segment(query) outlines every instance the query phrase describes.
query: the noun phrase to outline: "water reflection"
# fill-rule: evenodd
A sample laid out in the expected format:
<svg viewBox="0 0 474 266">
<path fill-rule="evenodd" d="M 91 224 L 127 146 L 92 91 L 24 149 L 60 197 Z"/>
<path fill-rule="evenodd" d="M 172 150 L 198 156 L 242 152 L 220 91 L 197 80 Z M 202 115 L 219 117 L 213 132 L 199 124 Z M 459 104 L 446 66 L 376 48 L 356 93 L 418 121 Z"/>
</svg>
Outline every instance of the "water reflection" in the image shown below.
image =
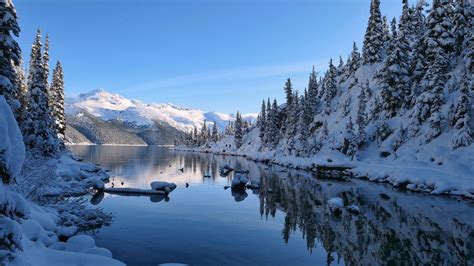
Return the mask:
<svg viewBox="0 0 474 266">
<path fill-rule="evenodd" d="M 363 182 L 351 183 L 337 183 L 321 182 L 313 178 L 293 173 L 283 177 L 267 171 L 262 171 L 262 187 L 272 189 L 273 193 L 268 193 L 263 188 L 259 194 L 261 215 L 266 217 L 275 215 L 277 209 L 286 212 L 282 234 L 284 242 L 290 241 L 290 232 L 301 231 L 307 243 L 307 247 L 310 252 L 316 247 L 316 243 L 320 242 L 328 253 L 327 263 L 331 263 L 334 259 L 341 260 L 350 265 L 402 265 L 406 264 L 425 265 L 474 265 L 474 259 L 474 211 L 473 206 L 467 203 L 423 195 L 408 195 L 380 185 L 367 184 Z M 346 210 L 339 216 L 332 214 L 326 201 L 335 196 L 343 198 L 345 206 L 354 204 L 360 207 L 361 213 L 356 215 Z M 337 258 L 333 257 L 329 254 L 337 254 Z"/>
<path fill-rule="evenodd" d="M 344 182 L 316 179 L 309 173 L 298 171 L 288 171 L 280 167 L 260 165 L 241 158 L 216 156 L 209 154 L 171 152 L 155 147 L 74 147 L 75 153 L 84 158 L 112 169 L 116 186 L 144 188 L 148 189 L 151 182 L 158 180 L 177 183 L 179 188 L 170 194 L 171 199 L 162 195 L 149 197 L 150 202 L 171 202 L 167 204 L 157 204 L 167 209 L 150 209 L 149 219 L 130 214 L 134 209 L 129 209 L 116 219 L 115 224 L 101 233 L 104 237 L 103 244 L 130 264 L 148 265 L 158 261 L 169 262 L 164 254 L 145 254 L 149 260 L 127 257 L 125 250 L 137 256 L 142 250 L 138 247 L 132 252 L 132 246 L 121 247 L 114 228 L 128 228 L 134 224 L 139 224 L 157 232 L 174 232 L 170 238 L 152 245 L 158 250 L 166 250 L 172 256 L 182 258 L 181 262 L 196 265 L 284 264 L 289 265 L 328 264 L 371 265 L 427 264 L 436 265 L 474 265 L 474 209 L 472 204 L 455 200 L 396 191 L 387 186 L 360 181 Z M 235 171 L 223 173 L 219 168 L 227 165 L 236 170 L 247 170 L 250 181 L 260 181 L 260 188 L 244 189 L 222 189 L 229 186 Z M 339 216 L 330 211 L 327 201 L 334 197 L 342 198 L 345 206 L 356 205 L 361 209 L 359 214 L 352 213 L 344 209 Z M 249 229 L 256 238 L 249 243 L 271 247 L 275 252 L 250 252 L 247 247 L 249 240 L 245 238 Z M 212 255 L 194 246 L 183 256 L 183 244 L 188 242 L 204 246 L 215 251 Z M 135 246 L 151 241 L 145 233 L 126 237 L 129 242 L 136 238 Z M 276 223 L 283 245 L 277 245 L 270 237 L 271 229 Z M 109 195 L 98 194 L 91 198 L 91 204 L 107 204 Z M 127 202 L 121 199 L 116 205 L 110 203 L 109 208 L 119 212 Z M 291 243 L 301 243 L 306 246 L 305 257 Z M 139 202 L 141 215 L 146 216 L 144 202 Z M 225 249 L 229 237 L 232 241 L 233 251 Z M 257 232 L 251 230 L 255 225 L 262 226 Z M 150 221 L 156 216 L 160 217 L 159 223 Z M 261 220 L 254 219 L 253 215 L 259 212 Z M 232 204 L 224 199 L 232 198 Z M 214 234 L 218 227 L 222 232 Z M 202 237 L 202 233 L 213 237 Z M 200 230 L 189 231 L 195 227 Z"/>
</svg>

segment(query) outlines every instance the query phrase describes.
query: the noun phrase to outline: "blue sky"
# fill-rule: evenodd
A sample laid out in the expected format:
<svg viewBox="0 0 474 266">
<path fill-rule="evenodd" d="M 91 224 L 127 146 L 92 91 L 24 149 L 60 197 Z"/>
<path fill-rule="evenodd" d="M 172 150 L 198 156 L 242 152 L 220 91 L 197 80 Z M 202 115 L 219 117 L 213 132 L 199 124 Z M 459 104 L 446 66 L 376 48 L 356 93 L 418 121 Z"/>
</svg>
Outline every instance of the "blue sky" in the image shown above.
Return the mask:
<svg viewBox="0 0 474 266">
<path fill-rule="evenodd" d="M 335 58 L 336 62 L 341 54 L 345 60 L 352 47 L 352 41 L 356 41 L 360 49 L 369 13 L 369 0 L 182 0 L 14 0 L 19 15 L 22 31 L 19 39 L 24 55 L 28 56 L 35 32 L 38 27 L 50 35 L 52 60 L 60 59 L 64 66 L 66 85 L 66 94 L 72 95 L 100 88 L 148 103 L 155 102 L 169 102 L 179 105 L 211 111 L 232 112 L 239 110 L 245 113 L 258 111 L 262 99 L 269 96 L 282 100 L 284 96 L 282 88 L 287 77 L 291 77 L 296 89 L 303 90 L 307 83 L 307 78 L 313 64 L 320 71 L 326 68 L 329 57 Z M 382 13 L 390 17 L 399 16 L 401 9 L 401 0 L 382 0 Z"/>
</svg>

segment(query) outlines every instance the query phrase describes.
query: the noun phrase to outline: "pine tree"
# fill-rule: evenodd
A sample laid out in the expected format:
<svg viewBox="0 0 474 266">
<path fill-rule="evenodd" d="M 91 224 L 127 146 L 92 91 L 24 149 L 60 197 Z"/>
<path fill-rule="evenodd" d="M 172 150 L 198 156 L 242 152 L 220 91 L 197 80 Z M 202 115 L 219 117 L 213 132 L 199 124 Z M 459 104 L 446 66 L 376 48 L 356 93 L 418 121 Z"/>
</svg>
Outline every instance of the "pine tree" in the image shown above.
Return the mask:
<svg viewBox="0 0 474 266">
<path fill-rule="evenodd" d="M 398 37 L 397 21 L 395 17 L 394 17 L 391 22 L 390 27 L 390 42 L 389 46 L 393 46 L 392 47 L 396 45 L 396 42 L 395 44 L 392 42 L 395 42 L 397 37 Z M 389 47 L 388 54 L 391 52 L 392 52 Z"/>
<path fill-rule="evenodd" d="M 23 131 L 24 123 L 25 119 L 26 111 L 28 107 L 28 92 L 26 76 L 25 70 L 23 64 L 23 60 L 21 60 L 19 65 L 15 68 L 17 80 L 16 81 L 16 85 L 18 89 L 18 100 L 20 104 L 21 108 L 21 111 L 17 112 L 16 115 L 16 119 L 19 125 L 21 130 Z"/>
<path fill-rule="evenodd" d="M 58 61 L 53 71 L 53 78 L 52 83 L 50 89 L 50 103 L 51 113 L 54 120 L 55 129 L 59 139 L 63 142 L 65 138 L 66 123 L 64 105 L 64 79 L 62 66 L 60 62 Z"/>
<path fill-rule="evenodd" d="M 454 25 L 450 16 L 450 12 L 452 12 L 449 0 L 434 0 L 432 9 L 429 14 L 426 20 L 426 31 L 422 39 L 420 50 L 418 51 L 422 56 L 422 66 L 425 71 L 437 60 L 442 69 L 446 69 L 449 63 L 450 54 L 454 51 L 455 43 L 455 39 L 452 33 L 452 29 Z"/>
<path fill-rule="evenodd" d="M 309 123 L 311 123 L 314 116 L 315 116 L 316 112 L 319 102 L 318 93 L 318 89 L 317 74 L 315 70 L 314 65 L 313 68 L 309 78 L 307 99 L 306 101 L 307 107 L 306 111 L 309 118 L 310 116 L 311 120 L 311 121 L 308 120 Z"/>
<path fill-rule="evenodd" d="M 212 131 L 212 141 L 214 142 L 218 142 L 220 137 L 219 138 L 219 134 L 217 126 L 217 122 L 215 121 L 214 120 Z"/>
<path fill-rule="evenodd" d="M 460 93 L 456 106 L 454 115 L 453 124 L 453 129 L 454 131 L 452 135 L 451 144 L 452 148 L 455 149 L 461 147 L 465 147 L 471 145 L 473 141 L 469 124 L 471 118 L 469 113 L 471 104 L 470 95 L 470 90 L 474 90 L 472 87 L 472 83 L 470 84 L 468 71 L 465 69 L 463 76 Z"/>
<path fill-rule="evenodd" d="M 18 120 L 21 112 L 19 98 L 19 89 L 17 82 L 16 68 L 19 64 L 21 59 L 21 51 L 18 44 L 14 38 L 19 36 L 20 29 L 17 20 L 17 16 L 15 8 L 11 0 L 4 1 L 0 1 L 0 29 L 1 27 L 0 38 L 0 95 L 3 95 L 10 106 L 15 116 Z"/>
<path fill-rule="evenodd" d="M 409 51 L 409 43 L 405 36 L 403 31 L 400 31 L 395 42 L 392 43 L 390 48 L 391 52 L 385 60 L 383 66 L 377 76 L 379 85 L 381 89 L 382 107 L 385 117 L 389 118 L 394 117 L 405 103 L 410 101 L 409 97 L 411 93 L 411 87 L 409 73 L 409 56 L 406 51 Z"/>
<path fill-rule="evenodd" d="M 417 135 L 419 128 L 423 122 L 429 119 L 430 125 L 432 126 L 429 131 L 425 133 L 425 140 L 428 142 L 440 134 L 440 116 L 439 111 L 444 100 L 443 93 L 444 86 L 446 79 L 439 59 L 435 61 L 429 68 L 425 76 L 424 81 L 422 84 L 422 92 L 419 97 L 417 97 L 415 106 L 413 110 L 412 119 L 412 123 L 410 124 L 408 133 L 410 137 Z"/>
<path fill-rule="evenodd" d="M 337 84 L 336 79 L 337 75 L 337 71 L 331 59 L 329 63 L 329 69 L 326 74 L 324 79 L 322 89 L 323 87 L 323 94 L 322 96 L 325 104 L 325 108 L 324 109 L 326 114 L 329 114 L 332 100 L 336 95 L 337 93 Z"/>
<path fill-rule="evenodd" d="M 266 126 L 267 116 L 265 100 L 263 100 L 262 103 L 261 110 L 258 118 L 259 118 L 257 125 L 259 127 L 260 131 L 260 137 L 262 140 L 266 130 Z"/>
<path fill-rule="evenodd" d="M 44 45 L 43 50 L 42 60 L 44 69 L 43 68 L 46 87 L 49 91 L 49 72 L 50 74 L 49 67 L 50 60 L 49 51 L 49 39 L 48 34 L 46 34 L 45 41 Z M 52 103 L 50 100 L 50 106 Z M 49 99 L 52 100 L 51 98 Z"/>
<path fill-rule="evenodd" d="M 391 40 L 391 33 L 389 27 L 388 21 L 386 16 L 383 16 L 382 19 L 382 39 L 383 45 L 382 45 L 384 53 L 386 53 L 389 48 Z"/>
<path fill-rule="evenodd" d="M 41 32 L 38 30 L 32 47 L 28 79 L 28 95 L 29 103 L 25 121 L 24 136 L 26 146 L 31 151 L 36 154 L 44 156 L 50 156 L 55 155 L 59 147 L 58 142 L 53 130 L 53 122 L 50 113 L 48 94 L 45 82 L 45 74 L 41 51 L 42 47 L 41 40 Z"/>
<path fill-rule="evenodd" d="M 238 110 L 237 112 L 235 124 L 235 130 L 234 137 L 235 145 L 238 149 L 239 148 L 242 146 L 243 132 L 243 123 L 241 115 Z"/>
<path fill-rule="evenodd" d="M 346 131 L 343 137 L 343 140 L 339 148 L 340 151 L 345 154 L 349 156 L 353 156 L 357 151 L 358 145 L 358 140 L 356 135 L 354 129 L 351 117 L 349 117 L 349 121 L 346 125 Z"/>
<path fill-rule="evenodd" d="M 286 130 L 285 134 L 287 139 L 290 140 L 296 135 L 297 131 L 297 127 L 299 111 L 299 97 L 297 92 L 295 92 L 292 97 L 292 101 L 291 103 L 287 108 L 286 126 Z"/>
<path fill-rule="evenodd" d="M 349 95 L 344 102 L 342 107 L 343 107 L 342 113 L 345 118 L 348 114 L 349 116 L 350 111 L 350 107 L 352 99 L 351 99 L 350 95 Z"/>
<path fill-rule="evenodd" d="M 286 101 L 287 105 L 291 105 L 293 98 L 293 90 L 290 78 L 288 78 L 285 84 L 284 90 L 286 95 Z"/>
<path fill-rule="evenodd" d="M 363 54 L 363 60 L 364 64 L 371 64 L 379 62 L 382 60 L 383 48 L 383 30 L 382 17 L 380 11 L 380 0 L 372 0 L 370 7 L 370 15 L 366 32 L 364 39 Z"/>
<path fill-rule="evenodd" d="M 370 93 L 368 83 L 368 79 L 365 83 L 361 84 L 360 89 L 360 93 L 358 97 L 358 110 L 357 114 L 356 123 L 358 125 L 359 131 L 364 131 L 367 125 L 368 121 L 367 115 L 366 113 L 366 109 L 367 101 L 368 103 L 370 97 Z"/>
<path fill-rule="evenodd" d="M 268 122 L 267 135 L 267 146 L 271 148 L 273 148 L 279 143 L 280 137 L 280 116 L 276 99 L 274 99 L 271 109 L 268 116 L 269 120 Z"/>
<path fill-rule="evenodd" d="M 198 130 L 196 126 L 194 126 L 193 131 L 193 141 L 194 145 L 199 145 L 199 141 Z"/>
<path fill-rule="evenodd" d="M 208 135 L 207 122 L 205 119 L 201 128 L 200 145 L 201 145 L 205 144 L 208 140 Z"/>
<path fill-rule="evenodd" d="M 361 56 L 358 50 L 357 44 L 354 41 L 352 51 L 347 63 L 346 66 L 344 73 L 342 76 L 342 81 L 346 81 L 350 77 L 358 70 L 362 63 Z"/>
<path fill-rule="evenodd" d="M 458 55 L 461 54 L 465 38 L 468 34 L 468 32 L 474 30 L 469 26 L 471 26 L 469 20 L 473 20 L 472 13 L 470 17 L 468 9 L 468 5 L 469 5 L 467 0 L 455 0 L 454 17 L 453 15 L 454 27 L 453 32 L 456 44 L 456 51 Z"/>
<path fill-rule="evenodd" d="M 337 68 L 338 76 L 343 74 L 344 66 L 345 66 L 344 62 L 342 58 L 342 56 L 340 56 L 339 59 L 339 64 Z"/>
</svg>

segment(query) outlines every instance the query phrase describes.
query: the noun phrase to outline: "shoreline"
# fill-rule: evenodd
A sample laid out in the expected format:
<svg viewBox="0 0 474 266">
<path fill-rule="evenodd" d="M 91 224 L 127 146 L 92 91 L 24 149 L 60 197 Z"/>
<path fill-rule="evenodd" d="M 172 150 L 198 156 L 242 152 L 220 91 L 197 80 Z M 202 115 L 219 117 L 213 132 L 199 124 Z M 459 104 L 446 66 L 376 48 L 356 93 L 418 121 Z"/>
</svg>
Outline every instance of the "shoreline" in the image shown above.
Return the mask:
<svg viewBox="0 0 474 266">
<path fill-rule="evenodd" d="M 242 157 L 255 162 L 267 164 L 273 164 L 291 169 L 308 171 L 315 174 L 329 174 L 320 172 L 322 168 L 331 171 L 338 172 L 338 174 L 346 174 L 348 180 L 353 179 L 363 180 L 374 183 L 382 183 L 389 184 L 394 188 L 422 194 L 440 196 L 474 202 L 474 194 L 469 192 L 464 192 L 454 189 L 442 191 L 438 189 L 435 185 L 428 182 L 414 182 L 407 179 L 405 182 L 396 182 L 392 176 L 379 177 L 383 174 L 361 174 L 372 168 L 370 164 L 362 161 L 344 162 L 336 162 L 334 161 L 322 163 L 321 158 L 312 157 L 307 158 L 291 156 L 275 157 L 273 153 L 258 152 L 255 157 L 247 154 L 232 152 L 220 152 L 209 149 L 176 147 L 169 150 L 180 152 L 186 152 L 209 153 L 217 155 L 225 156 Z M 377 167 L 388 169 L 394 168 L 392 165 L 377 165 Z M 433 171 L 438 171 L 435 169 L 426 168 L 426 172 Z M 299 160 L 298 164 L 293 163 Z"/>
</svg>

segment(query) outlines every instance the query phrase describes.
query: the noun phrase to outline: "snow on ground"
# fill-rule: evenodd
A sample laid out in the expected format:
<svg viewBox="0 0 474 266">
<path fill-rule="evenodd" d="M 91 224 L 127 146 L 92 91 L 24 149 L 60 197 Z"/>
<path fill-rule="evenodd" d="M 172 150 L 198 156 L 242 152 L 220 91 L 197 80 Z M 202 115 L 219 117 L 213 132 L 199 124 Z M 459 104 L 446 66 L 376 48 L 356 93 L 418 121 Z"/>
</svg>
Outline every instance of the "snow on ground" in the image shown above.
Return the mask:
<svg viewBox="0 0 474 266">
<path fill-rule="evenodd" d="M 66 99 L 66 113 L 69 115 L 80 115 L 81 110 L 85 111 L 104 120 L 119 120 L 131 123 L 137 126 L 149 126 L 154 124 L 154 122 L 164 123 L 183 131 L 187 131 L 192 130 L 194 126 L 200 128 L 205 120 L 212 124 L 215 120 L 222 131 L 229 121 L 235 120 L 235 115 L 215 112 L 205 112 L 200 110 L 180 107 L 172 104 L 146 104 L 136 100 L 130 100 L 120 95 L 111 93 L 104 90 L 94 90 L 88 93 L 80 94 L 78 97 Z M 256 120 L 257 114 L 245 114 L 242 118 L 253 121 Z"/>
<path fill-rule="evenodd" d="M 402 186 L 409 190 L 414 191 L 439 195 L 456 195 L 474 200 L 474 150 L 473 146 L 459 148 L 453 151 L 449 146 L 449 134 L 445 133 L 432 142 L 423 146 L 420 150 L 414 150 L 415 145 L 408 143 L 399 149 L 397 153 L 385 158 L 380 157 L 380 151 L 375 147 L 369 147 L 352 160 L 337 150 L 324 146 L 316 156 L 310 157 L 299 157 L 276 151 L 260 151 L 259 129 L 255 128 L 244 136 L 242 148 L 236 149 L 233 136 L 226 136 L 218 142 L 203 146 L 191 148 L 183 146 L 174 147 L 176 150 L 204 152 L 226 155 L 244 156 L 248 159 L 282 165 L 288 167 L 316 171 L 316 166 L 342 167 L 353 168 L 348 171 L 355 177 L 377 182 L 389 183 L 397 187 Z"/>
<path fill-rule="evenodd" d="M 49 202 L 47 207 L 38 205 L 39 201 L 47 202 L 44 197 L 52 193 L 61 196 L 73 193 L 85 194 L 90 186 L 101 187 L 108 178 L 105 172 L 94 165 L 80 162 L 67 152 L 55 159 L 41 159 L 31 156 L 27 156 L 26 165 L 22 168 L 25 157 L 25 150 L 22 136 L 9 106 L 2 95 L 0 98 L 0 156 L 0 216 L 0 265 L 124 265 L 112 258 L 110 251 L 96 247 L 94 240 L 88 236 L 75 236 L 80 220 L 89 218 L 82 214 L 94 212 L 99 217 L 98 210 L 87 209 L 84 205 L 72 203 L 58 196 L 53 203 Z M 66 224 L 71 215 L 78 217 L 73 224 Z M 59 207 L 68 207 L 68 212 L 61 212 Z M 60 241 L 60 237 L 70 237 L 65 243 Z M 5 185 L 3 180 L 11 180 L 10 185 Z"/>
</svg>

